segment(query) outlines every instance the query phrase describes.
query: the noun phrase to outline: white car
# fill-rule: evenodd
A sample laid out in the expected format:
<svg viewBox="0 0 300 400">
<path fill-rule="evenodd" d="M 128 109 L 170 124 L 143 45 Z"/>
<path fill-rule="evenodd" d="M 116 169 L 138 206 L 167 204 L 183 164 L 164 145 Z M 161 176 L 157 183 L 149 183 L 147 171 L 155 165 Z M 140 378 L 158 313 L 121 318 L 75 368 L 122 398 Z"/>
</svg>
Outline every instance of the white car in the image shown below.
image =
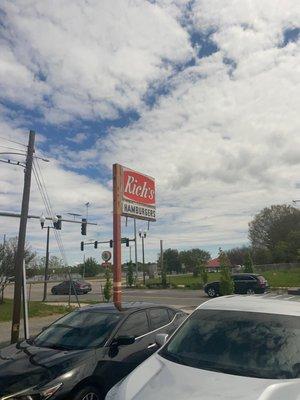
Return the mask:
<svg viewBox="0 0 300 400">
<path fill-rule="evenodd" d="M 300 302 L 257 296 L 227 296 L 208 301 L 197 308 L 178 329 L 163 347 L 107 393 L 106 400 L 226 400 L 300 400 Z"/>
</svg>

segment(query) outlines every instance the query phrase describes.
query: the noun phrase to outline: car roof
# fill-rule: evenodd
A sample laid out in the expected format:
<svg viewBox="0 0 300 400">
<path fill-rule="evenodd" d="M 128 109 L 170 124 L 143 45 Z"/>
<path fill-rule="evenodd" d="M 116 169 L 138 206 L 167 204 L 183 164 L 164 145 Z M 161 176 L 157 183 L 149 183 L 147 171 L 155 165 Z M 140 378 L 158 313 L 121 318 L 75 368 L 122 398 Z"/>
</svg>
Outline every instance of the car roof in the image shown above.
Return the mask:
<svg viewBox="0 0 300 400">
<path fill-rule="evenodd" d="M 102 303 L 89 305 L 82 308 L 78 311 L 100 311 L 110 313 L 130 313 L 134 311 L 146 309 L 154 307 L 162 307 L 172 309 L 176 311 L 177 311 L 177 309 L 171 306 L 166 305 L 147 302 L 123 302 L 122 305 L 122 310 L 118 310 L 115 306 L 114 303 Z"/>
<path fill-rule="evenodd" d="M 297 296 L 271 295 L 228 295 L 230 296 L 219 297 L 208 301 L 200 305 L 197 309 L 206 309 L 232 311 L 255 312 L 288 315 L 300 316 L 300 300 Z"/>
</svg>

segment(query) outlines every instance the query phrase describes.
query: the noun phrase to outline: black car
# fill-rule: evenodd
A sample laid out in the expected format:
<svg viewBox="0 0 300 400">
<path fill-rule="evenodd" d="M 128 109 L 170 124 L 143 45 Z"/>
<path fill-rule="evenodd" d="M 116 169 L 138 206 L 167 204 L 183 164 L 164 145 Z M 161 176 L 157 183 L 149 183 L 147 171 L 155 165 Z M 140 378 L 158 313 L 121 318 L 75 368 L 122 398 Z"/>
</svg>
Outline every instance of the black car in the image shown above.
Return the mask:
<svg viewBox="0 0 300 400">
<path fill-rule="evenodd" d="M 233 274 L 232 277 L 234 284 L 234 293 L 239 294 L 251 294 L 264 293 L 269 288 L 267 280 L 261 275 L 255 274 L 243 273 L 238 274 Z M 204 286 L 204 290 L 209 297 L 215 297 L 220 295 L 220 282 L 218 281 L 208 283 Z"/>
<path fill-rule="evenodd" d="M 164 333 L 171 334 L 182 322 L 186 318 L 187 314 L 175 308 L 147 303 L 124 303 L 122 311 L 117 310 L 113 304 L 105 304 L 88 306 L 69 313 L 56 321 L 33 339 L 9 346 L 0 350 L 0 397 L 24 400 L 60 399 L 71 400 L 102 400 L 108 390 L 158 349 L 155 338 L 157 333 Z"/>
<path fill-rule="evenodd" d="M 83 280 L 74 280 L 71 282 L 70 280 L 66 280 L 57 285 L 53 286 L 51 290 L 52 294 L 56 295 L 60 294 L 62 295 L 67 294 L 65 295 L 71 294 L 75 294 L 75 290 L 77 294 L 85 294 L 91 291 L 92 291 L 92 287 L 90 283 Z"/>
</svg>

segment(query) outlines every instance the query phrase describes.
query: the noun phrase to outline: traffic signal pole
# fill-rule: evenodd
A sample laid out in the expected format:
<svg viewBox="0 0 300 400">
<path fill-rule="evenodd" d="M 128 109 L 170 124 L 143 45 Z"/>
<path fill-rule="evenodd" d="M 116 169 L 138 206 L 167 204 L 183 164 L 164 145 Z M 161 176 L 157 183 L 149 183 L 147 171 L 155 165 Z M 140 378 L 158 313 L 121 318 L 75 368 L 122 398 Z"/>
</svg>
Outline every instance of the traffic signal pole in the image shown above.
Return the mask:
<svg viewBox="0 0 300 400">
<path fill-rule="evenodd" d="M 121 207 L 122 185 L 122 177 L 121 168 L 119 164 L 114 164 L 113 167 L 113 266 L 113 299 L 115 307 L 120 310 L 122 309 L 122 302 L 121 295 L 122 297 L 121 286 Z"/>
<path fill-rule="evenodd" d="M 49 261 L 49 240 L 50 230 L 50 226 L 47 226 L 47 233 L 46 252 L 45 266 L 44 279 L 44 286 L 43 297 L 42 301 L 45 302 L 47 298 L 47 283 L 48 279 Z"/>
<path fill-rule="evenodd" d="M 12 321 L 11 336 L 11 343 L 16 343 L 19 338 L 21 308 L 22 288 L 24 251 L 25 245 L 27 221 L 28 216 L 30 193 L 32 168 L 34 149 L 35 135 L 35 131 L 30 131 L 27 151 L 25 171 L 23 192 L 21 213 L 19 230 L 17 251 L 15 261 L 15 274 L 14 297 Z"/>
</svg>

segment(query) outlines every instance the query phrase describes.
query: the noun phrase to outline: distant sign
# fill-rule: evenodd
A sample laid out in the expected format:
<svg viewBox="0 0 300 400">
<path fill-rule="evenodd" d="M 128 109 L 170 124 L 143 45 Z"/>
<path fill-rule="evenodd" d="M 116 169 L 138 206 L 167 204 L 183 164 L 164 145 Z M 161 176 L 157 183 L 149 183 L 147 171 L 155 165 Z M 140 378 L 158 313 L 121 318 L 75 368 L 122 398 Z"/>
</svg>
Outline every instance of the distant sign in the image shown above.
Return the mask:
<svg viewBox="0 0 300 400">
<path fill-rule="evenodd" d="M 112 263 L 108 262 L 103 262 L 101 265 L 102 267 L 107 268 L 111 267 L 112 265 Z"/>
<path fill-rule="evenodd" d="M 103 251 L 101 256 L 102 256 L 103 261 L 106 262 L 107 262 L 111 259 L 112 255 L 110 251 Z"/>
<path fill-rule="evenodd" d="M 156 221 L 155 194 L 155 179 L 146 175 L 140 173 L 124 167 L 122 167 L 122 197 L 121 201 L 122 205 L 121 213 L 124 216 L 153 221 Z"/>
</svg>

